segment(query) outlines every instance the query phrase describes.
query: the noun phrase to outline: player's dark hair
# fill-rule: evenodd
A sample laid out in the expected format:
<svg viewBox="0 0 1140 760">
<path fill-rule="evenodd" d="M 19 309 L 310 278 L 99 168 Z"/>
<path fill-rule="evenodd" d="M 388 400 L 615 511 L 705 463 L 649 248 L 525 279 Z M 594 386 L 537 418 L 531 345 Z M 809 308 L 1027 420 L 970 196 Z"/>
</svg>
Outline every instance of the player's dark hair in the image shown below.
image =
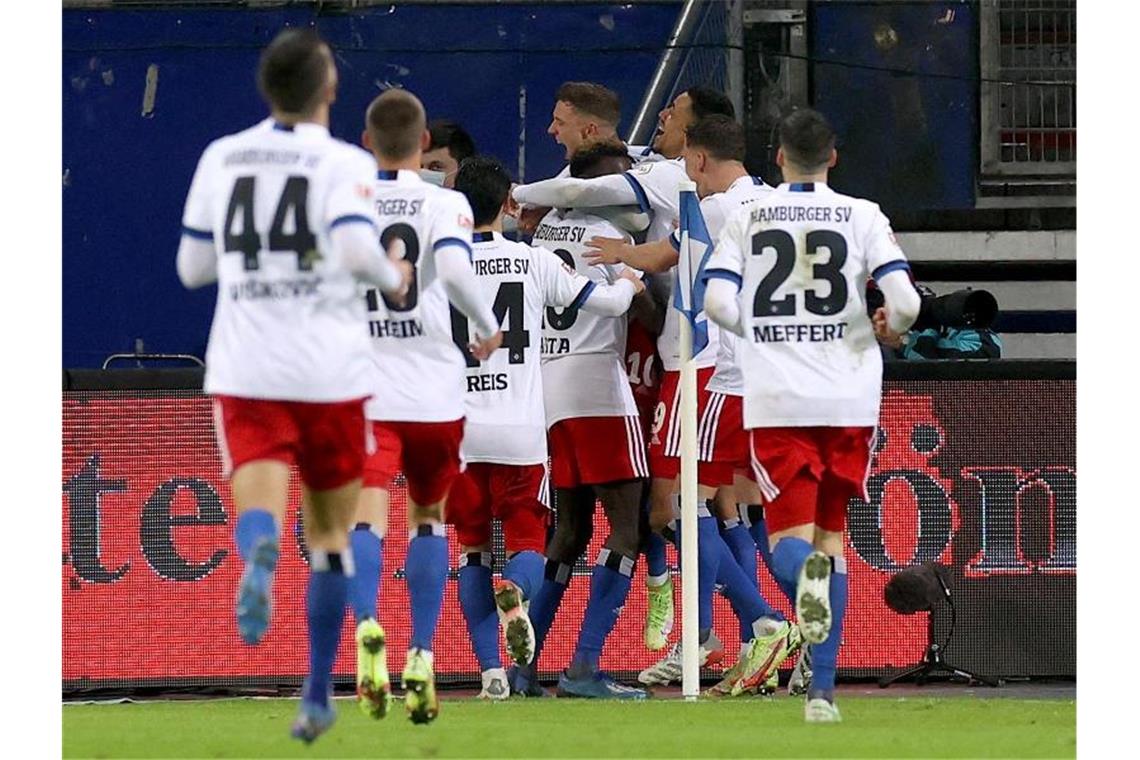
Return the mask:
<svg viewBox="0 0 1140 760">
<path fill-rule="evenodd" d="M 366 125 L 373 148 L 384 158 L 397 160 L 409 157 L 419 148 L 425 125 L 426 118 L 423 106 L 415 95 L 400 89 L 389 89 L 382 93 L 369 104 L 366 116 Z"/>
<path fill-rule="evenodd" d="M 512 182 L 511 176 L 499 160 L 490 156 L 475 156 L 466 159 L 461 163 L 456 176 L 454 189 L 466 197 L 473 211 L 475 227 L 491 224 L 499 214 L 510 190 Z"/>
<path fill-rule="evenodd" d="M 459 163 L 476 154 L 476 147 L 472 138 L 457 122 L 447 119 L 437 119 L 428 123 L 427 127 L 431 139 L 429 150 L 435 150 L 442 147 L 447 147 L 452 158 Z"/>
<path fill-rule="evenodd" d="M 746 150 L 746 141 L 744 127 L 730 117 L 718 113 L 698 120 L 686 128 L 686 140 L 689 145 L 703 149 L 716 159 L 723 161 L 744 161 Z"/>
<path fill-rule="evenodd" d="M 735 119 L 735 109 L 730 99 L 723 93 L 710 88 L 697 86 L 688 88 L 685 93 L 689 95 L 692 111 L 696 120 L 700 120 L 712 115 L 722 115 Z"/>
<path fill-rule="evenodd" d="M 257 77 L 259 91 L 272 108 L 288 113 L 307 114 L 317 106 L 321 92 L 328 82 L 330 60 L 327 45 L 314 30 L 292 28 L 281 31 L 263 51 L 260 57 Z"/>
<path fill-rule="evenodd" d="M 800 168 L 807 171 L 819 170 L 827 165 L 836 142 L 835 132 L 824 116 L 814 109 L 802 108 L 794 111 L 783 118 L 779 126 L 779 142 L 788 161 Z"/>
<path fill-rule="evenodd" d="M 626 146 L 618 140 L 614 139 L 590 140 L 578 148 L 570 158 L 569 171 L 571 176 L 577 178 L 590 178 L 615 173 L 621 169 L 615 171 L 603 166 L 607 161 L 617 160 L 624 163 L 627 169 L 632 163 Z"/>
<path fill-rule="evenodd" d="M 588 82 L 565 82 L 556 91 L 555 100 L 567 102 L 577 110 L 616 128 L 620 120 L 620 98 L 616 92 L 600 84 Z"/>
</svg>

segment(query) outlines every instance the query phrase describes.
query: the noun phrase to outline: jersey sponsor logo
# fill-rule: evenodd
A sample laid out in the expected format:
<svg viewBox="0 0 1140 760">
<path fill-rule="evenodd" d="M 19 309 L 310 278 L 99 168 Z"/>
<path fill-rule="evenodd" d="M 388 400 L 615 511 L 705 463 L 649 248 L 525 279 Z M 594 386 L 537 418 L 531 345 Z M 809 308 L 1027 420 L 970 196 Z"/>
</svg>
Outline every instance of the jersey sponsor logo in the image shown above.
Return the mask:
<svg viewBox="0 0 1140 760">
<path fill-rule="evenodd" d="M 841 322 L 834 324 L 782 324 L 753 326 L 752 331 L 754 343 L 820 343 L 843 339 L 848 323 Z"/>
<path fill-rule="evenodd" d="M 229 286 L 229 293 L 232 300 L 236 301 L 243 300 L 247 301 L 256 300 L 283 300 L 293 298 L 306 298 L 320 296 L 319 289 L 323 281 L 321 277 L 311 278 L 294 279 L 271 281 L 261 281 L 249 280 Z"/>
</svg>

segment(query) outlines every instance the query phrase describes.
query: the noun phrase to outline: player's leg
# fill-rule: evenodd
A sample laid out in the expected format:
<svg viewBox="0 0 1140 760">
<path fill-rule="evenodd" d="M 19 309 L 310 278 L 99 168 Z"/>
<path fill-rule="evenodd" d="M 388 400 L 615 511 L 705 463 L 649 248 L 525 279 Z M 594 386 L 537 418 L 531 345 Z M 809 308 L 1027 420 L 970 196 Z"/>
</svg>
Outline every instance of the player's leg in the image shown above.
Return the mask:
<svg viewBox="0 0 1140 760">
<path fill-rule="evenodd" d="M 297 404 L 294 411 L 302 435 L 298 463 L 305 494 L 303 501 L 304 532 L 310 559 L 310 572 L 306 603 L 309 645 L 309 672 L 304 684 L 299 712 L 292 731 L 294 737 L 310 742 L 330 727 L 337 715 L 331 704 L 331 673 L 338 647 L 354 564 L 348 535 L 358 503 L 369 437 L 363 414 L 363 401 L 340 404 Z"/>
<path fill-rule="evenodd" d="M 382 564 L 383 540 L 387 531 L 390 499 L 389 488 L 399 468 L 401 450 L 399 438 L 382 423 L 371 424 L 376 449 L 366 459 L 363 481 L 349 538 L 356 570 L 349 583 L 349 597 L 356 624 L 355 638 L 357 659 L 356 666 L 357 703 L 365 714 L 376 719 L 384 718 L 391 705 L 391 689 L 386 657 L 386 633 L 380 624 L 377 611 Z"/>
<path fill-rule="evenodd" d="M 572 662 L 559 681 L 560 690 L 567 695 L 598 698 L 640 699 L 646 696 L 644 691 L 621 686 L 599 672 L 598 663 L 604 643 L 615 624 L 628 595 L 640 542 L 642 479 L 598 484 L 594 488 L 603 505 L 610 530 L 604 546 L 600 551 L 592 573 L 590 594 Z"/>
<path fill-rule="evenodd" d="M 405 565 L 405 574 L 411 607 L 412 627 L 410 645 L 402 678 L 405 689 L 405 706 L 410 719 L 417 723 L 429 722 L 439 714 L 439 701 L 435 689 L 432 647 L 440 613 L 449 566 L 448 547 L 444 523 L 446 498 L 460 469 L 459 449 L 462 437 L 463 419 L 445 423 L 398 423 L 404 451 L 409 453 L 402 459 L 408 486 L 408 518 L 409 539 Z"/>
<path fill-rule="evenodd" d="M 492 700 L 509 698 L 509 690 L 500 656 L 498 623 L 493 590 L 493 556 L 491 550 L 491 513 L 487 479 L 489 464 L 475 463 L 459 476 L 448 498 L 447 520 L 454 527 L 460 547 L 458 578 L 458 595 L 474 653 L 479 663 L 482 676 L 482 689 L 478 698 Z"/>
<path fill-rule="evenodd" d="M 247 644 L 257 644 L 265 634 L 271 619 L 273 576 L 278 558 L 280 529 L 286 513 L 291 464 L 295 461 L 299 434 L 295 422 L 285 406 L 278 402 L 222 396 L 212 399 L 216 439 L 223 461 L 224 473 L 230 480 L 237 517 L 234 530 L 234 539 L 243 568 L 237 592 L 235 610 L 239 634 Z"/>
<path fill-rule="evenodd" d="M 843 552 L 844 540 L 842 531 L 831 531 L 817 525 L 813 542 L 816 549 L 824 554 L 830 563 L 830 572 L 828 582 L 828 596 L 832 622 L 826 640 L 812 646 L 812 674 L 807 689 L 807 702 L 805 706 L 805 719 L 809 722 L 837 722 L 842 719 L 835 703 L 834 695 L 837 661 L 847 604 L 848 590 L 846 561 Z"/>
<path fill-rule="evenodd" d="M 667 568 L 665 548 L 667 541 L 661 532 L 673 523 L 676 511 L 675 479 L 655 477 L 650 483 L 648 501 L 648 536 L 646 540 L 647 574 L 647 612 L 643 630 L 644 644 L 652 651 L 660 650 L 668 644 L 668 638 L 674 626 L 674 585 Z"/>
<path fill-rule="evenodd" d="M 727 546 L 735 562 L 741 567 L 746 577 L 758 587 L 756 548 L 748 529 L 741 520 L 738 507 L 738 484 L 734 482 L 733 486 L 718 489 L 715 500 L 715 512 L 721 536 Z M 740 620 L 740 633 L 743 650 L 751 640 L 752 636 L 750 621 Z"/>
<path fill-rule="evenodd" d="M 528 466 L 497 465 L 493 474 L 491 491 L 496 514 L 501 521 L 508 560 L 495 590 L 495 600 L 508 650 L 517 666 L 531 665 L 536 652 L 536 635 L 526 607 L 542 585 L 545 560 L 543 553 L 549 512 L 539 499 L 545 474 L 543 465 L 537 464 Z"/>
</svg>

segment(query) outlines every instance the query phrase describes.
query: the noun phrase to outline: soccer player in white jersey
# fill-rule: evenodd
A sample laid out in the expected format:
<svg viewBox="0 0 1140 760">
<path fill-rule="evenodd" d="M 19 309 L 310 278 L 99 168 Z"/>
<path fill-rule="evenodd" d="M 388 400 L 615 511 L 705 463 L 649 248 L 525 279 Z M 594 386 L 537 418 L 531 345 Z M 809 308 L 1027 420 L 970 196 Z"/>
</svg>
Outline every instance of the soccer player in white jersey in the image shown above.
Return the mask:
<svg viewBox="0 0 1140 760">
<path fill-rule="evenodd" d="M 568 309 L 548 309 L 543 332 L 543 384 L 552 463 L 551 482 L 558 519 L 547 549 L 546 577 L 530 608 L 540 650 L 570 579 L 571 570 L 590 542 L 596 500 L 601 500 L 611 531 L 593 569 L 590 594 L 573 659 L 558 683 L 562 692 L 583 697 L 644 698 L 643 691 L 625 687 L 598 673 L 598 658 L 627 595 L 640 543 L 641 503 L 648 472 L 643 432 L 624 363 L 627 322 L 626 318 L 584 313 L 575 304 Z M 618 229 L 602 218 L 577 210 L 552 210 L 535 232 L 534 243 L 552 249 L 565 263 L 600 286 L 624 276 L 640 276 L 622 265 L 609 268 L 591 267 L 582 260 L 585 240 L 596 234 L 619 235 Z M 571 158 L 573 176 L 595 176 L 627 170 L 632 164 L 624 145 L 616 140 L 587 142 Z M 511 677 L 515 690 L 534 693 L 534 668 L 521 667 Z"/>
<path fill-rule="evenodd" d="M 699 591 L 700 661 L 703 666 L 723 658 L 723 647 L 711 628 L 714 587 L 721 584 L 741 622 L 742 654 L 713 693 L 730 693 L 759 660 L 764 663 L 778 650 L 799 647 L 798 634 L 760 594 L 756 574 L 755 543 L 741 524 L 718 535 L 715 513 L 719 506 L 710 498 L 701 509 L 698 524 L 701 557 Z M 745 137 L 743 127 L 726 115 L 712 114 L 688 126 L 683 154 L 688 177 L 696 183 L 703 217 L 712 236 L 718 234 L 726 218 L 742 205 L 757 202 L 772 191 L 758 178 L 749 176 L 744 167 Z M 739 416 L 739 373 L 733 360 L 732 344 L 723 336 L 717 336 L 715 369 L 707 384 L 708 398 L 700 412 L 700 465 L 697 479 L 704 493 L 720 495 L 733 518 L 738 514 L 733 491 L 734 474 L 748 463 L 747 442 Z M 680 242 L 678 230 L 668 240 L 632 247 L 615 239 L 597 239 L 591 261 L 599 262 L 642 260 L 655 271 L 675 265 Z M 679 641 L 662 660 L 638 674 L 641 683 L 663 685 L 681 678 L 682 654 Z M 665 535 L 676 532 L 675 520 L 663 525 L 660 511 L 651 516 L 651 526 Z M 775 670 L 767 667 L 766 682 L 778 678 Z M 751 490 L 741 483 L 746 499 L 752 499 Z M 668 411 L 668 417 L 675 420 L 675 406 Z"/>
<path fill-rule="evenodd" d="M 846 505 L 852 497 L 864 498 L 874 429 L 878 421 L 882 381 L 882 359 L 864 301 L 864 283 L 872 276 L 885 295 L 886 310 L 875 315 L 894 335 L 905 331 L 918 315 L 920 299 L 909 278 L 907 262 L 892 233 L 888 220 L 875 203 L 837 193 L 827 186 L 828 169 L 836 163 L 835 135 L 822 114 L 801 108 L 781 121 L 777 159 L 785 180 L 767 200 L 742 210 L 728 222 L 707 269 L 706 307 L 711 318 L 743 338 L 738 345 L 745 380 L 744 425 L 751 430 L 751 455 L 756 479 L 768 503 L 766 510 L 775 572 L 782 583 L 796 586 L 796 613 L 805 640 L 811 644 L 814 674 L 804 711 L 807 722 L 834 722 L 841 719 L 834 702 L 835 671 L 847 598 L 844 535 Z"/>
<path fill-rule="evenodd" d="M 216 431 L 236 507 L 235 541 L 244 566 L 237 597 L 238 628 L 244 642 L 258 644 L 269 626 L 272 577 L 278 557 L 278 539 L 287 504 L 291 464 L 298 466 L 305 493 L 305 536 L 311 564 L 307 603 L 310 666 L 292 735 L 309 743 L 330 727 L 337 716 L 330 702 L 330 673 L 336 654 L 353 565 L 348 536 L 369 441 L 363 405 L 372 388 L 368 341 L 357 280 L 364 280 L 399 298 L 411 276 L 385 259 L 378 244 L 372 189 L 373 162 L 366 152 L 330 137 L 327 120 L 338 82 L 329 47 L 311 30 L 287 30 L 278 35 L 260 56 L 258 87 L 271 109 L 271 117 L 251 128 L 213 141 L 201 156 L 186 202 L 176 270 L 187 288 L 218 281 L 217 305 L 208 347 L 205 391 L 214 397 Z"/>
<path fill-rule="evenodd" d="M 386 710 L 389 691 L 382 630 L 375 619 L 382 547 L 392 481 L 400 470 L 407 480 L 409 541 L 404 565 L 411 605 L 412 635 L 402 679 L 407 712 L 412 722 L 429 722 L 439 714 L 431 652 L 448 570 L 448 552 L 443 520 L 445 499 L 461 468 L 460 445 L 463 433 L 465 355 L 452 339 L 450 302 L 472 323 L 470 352 L 482 361 L 503 341 L 496 317 L 478 285 L 470 263 L 471 209 L 463 195 L 425 182 L 419 176 L 423 149 L 430 143 L 422 103 L 409 92 L 392 89 L 381 94 L 369 105 L 363 139 L 380 167 L 373 184 L 380 225 L 380 244 L 415 265 L 415 276 L 405 302 L 398 303 L 372 292 L 367 295 L 374 362 L 372 393 L 365 410 L 377 442 L 377 451 L 366 461 L 357 522 L 351 538 L 361 568 L 351 596 L 358 623 L 358 694 L 362 711 L 381 718 Z"/>
<path fill-rule="evenodd" d="M 448 502 L 448 519 L 455 527 L 460 546 L 459 597 L 482 674 L 482 699 L 505 699 L 511 695 L 499 657 L 498 630 L 500 621 L 511 657 L 518 665 L 529 665 L 535 653 L 534 632 L 523 605 L 542 584 L 548 510 L 539 500 L 548 458 L 540 354 L 544 308 L 618 318 L 626 312 L 635 294 L 645 289 L 636 273 L 628 269 L 612 284 L 588 278 L 547 249 L 509 241 L 502 237 L 503 204 L 508 201 L 511 177 L 497 160 L 477 156 L 462 163 L 455 188 L 466 196 L 474 211 L 473 266 L 486 298 L 493 301 L 504 326 L 504 346 L 484 362 L 467 359 L 467 421 L 462 451 L 467 465 Z M 492 586 L 491 519 L 500 519 L 508 558 L 500 580 Z M 467 321 L 455 318 L 456 343 L 466 344 Z"/>
<path fill-rule="evenodd" d="M 731 101 L 723 94 L 707 88 L 693 87 L 677 95 L 673 102 L 659 113 L 659 127 L 652 143 L 654 154 L 625 173 L 588 179 L 559 177 L 514 188 L 513 195 L 518 202 L 562 208 L 599 208 L 635 204 L 652 216 L 645 236 L 646 242 L 667 241 L 679 223 L 679 183 L 688 180 L 681 155 L 685 142 L 685 129 L 699 119 L 714 114 L 735 115 Z M 654 533 L 648 537 L 646 552 L 649 583 L 649 602 L 645 633 L 646 644 L 652 649 L 664 648 L 673 624 L 673 589 L 666 565 L 664 542 Z M 650 440 L 649 455 L 652 481 L 650 501 L 658 526 L 665 526 L 674 518 L 674 498 L 679 467 L 677 444 L 658 435 Z M 673 405 L 679 382 L 679 313 L 667 307 L 664 327 L 658 338 L 658 351 L 665 369 L 657 411 L 658 431 L 671 429 L 666 418 Z M 698 388 L 703 390 L 714 369 L 717 342 L 715 325 L 710 325 L 709 345 L 698 357 Z M 650 270 L 631 262 L 640 271 L 669 272 L 672 264 Z M 701 412 L 707 402 L 707 394 L 700 389 L 698 403 Z M 712 498 L 714 490 L 701 493 L 701 498 Z M 669 290 L 675 278 L 666 273 Z M 676 252 L 670 248 L 665 252 L 676 260 Z"/>
</svg>

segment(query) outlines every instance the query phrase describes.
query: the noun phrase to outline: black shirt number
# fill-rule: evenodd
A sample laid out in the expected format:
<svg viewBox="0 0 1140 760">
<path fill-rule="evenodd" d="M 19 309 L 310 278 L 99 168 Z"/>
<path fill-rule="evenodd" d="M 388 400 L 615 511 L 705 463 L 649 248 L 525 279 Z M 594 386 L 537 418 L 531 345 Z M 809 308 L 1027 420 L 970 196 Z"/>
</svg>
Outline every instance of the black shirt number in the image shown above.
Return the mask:
<svg viewBox="0 0 1140 760">
<path fill-rule="evenodd" d="M 822 316 L 834 315 L 842 311 L 848 301 L 848 284 L 841 270 L 847 258 L 847 243 L 841 234 L 832 230 L 815 230 L 807 234 L 805 240 L 807 256 L 814 257 L 826 248 L 829 253 L 828 259 L 821 263 L 813 263 L 812 274 L 814 280 L 828 282 L 828 294 L 821 297 L 815 288 L 804 291 L 804 306 L 808 312 Z M 776 301 L 772 297 L 793 271 L 796 255 L 794 238 L 784 230 L 772 229 L 759 232 L 752 238 L 752 256 L 764 256 L 771 250 L 776 256 L 775 264 L 757 287 L 753 304 L 753 316 L 759 318 L 795 315 L 797 310 L 795 294 L 791 293 Z"/>
<path fill-rule="evenodd" d="M 502 347 L 508 350 L 508 360 L 510 364 L 521 364 L 525 362 L 525 351 L 530 345 L 530 332 L 525 325 L 525 308 L 524 287 L 522 282 L 502 282 L 499 287 L 492 308 L 496 320 L 504 326 Z M 469 322 L 464 315 L 451 304 L 450 308 L 453 340 L 463 354 L 468 367 L 478 367 L 481 363 L 471 355 L 468 349 L 470 338 Z"/>
<path fill-rule="evenodd" d="M 267 235 L 269 252 L 293 252 L 297 257 L 299 271 L 310 271 L 318 257 L 316 238 L 310 228 L 307 217 L 308 178 L 300 176 L 289 176 L 286 181 L 274 215 L 272 225 Z M 246 272 L 260 269 L 259 255 L 262 250 L 261 235 L 255 227 L 254 214 L 255 176 L 237 177 L 228 205 L 224 230 L 225 252 L 240 252 L 243 256 L 243 267 Z M 285 233 L 285 223 L 291 216 L 294 222 L 292 233 Z M 235 224 L 240 218 L 240 232 L 234 232 Z"/>
<path fill-rule="evenodd" d="M 579 311 L 578 306 L 573 306 L 562 309 L 551 307 L 547 307 L 545 311 L 546 323 L 551 329 L 561 331 L 570 329 L 575 324 Z M 552 251 L 571 269 L 575 269 L 575 262 L 570 252 L 564 249 L 556 249 Z"/>
</svg>

